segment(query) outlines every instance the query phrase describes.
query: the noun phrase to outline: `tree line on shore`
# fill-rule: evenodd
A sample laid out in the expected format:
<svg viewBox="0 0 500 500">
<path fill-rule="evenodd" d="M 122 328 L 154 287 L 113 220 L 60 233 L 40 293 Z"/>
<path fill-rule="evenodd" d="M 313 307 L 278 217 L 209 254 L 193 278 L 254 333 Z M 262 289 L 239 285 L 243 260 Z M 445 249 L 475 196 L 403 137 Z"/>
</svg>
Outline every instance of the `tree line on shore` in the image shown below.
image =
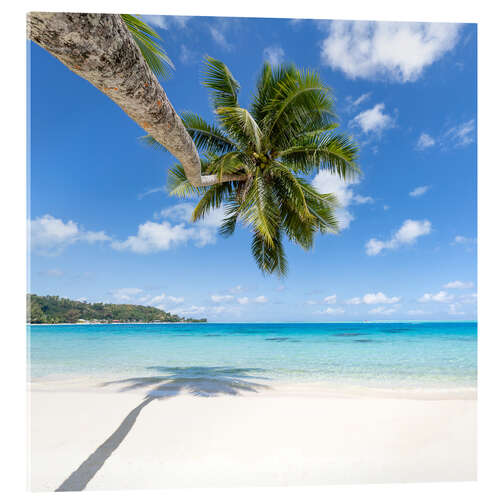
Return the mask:
<svg viewBox="0 0 500 500">
<path fill-rule="evenodd" d="M 167 312 L 155 307 L 138 305 L 124 304 L 92 303 L 54 296 L 41 296 L 34 294 L 27 294 L 27 322 L 31 324 L 47 323 L 51 324 L 64 323 L 95 323 L 134 322 L 142 323 L 165 322 L 207 322 L 206 318 L 199 319 L 187 318 Z"/>
</svg>

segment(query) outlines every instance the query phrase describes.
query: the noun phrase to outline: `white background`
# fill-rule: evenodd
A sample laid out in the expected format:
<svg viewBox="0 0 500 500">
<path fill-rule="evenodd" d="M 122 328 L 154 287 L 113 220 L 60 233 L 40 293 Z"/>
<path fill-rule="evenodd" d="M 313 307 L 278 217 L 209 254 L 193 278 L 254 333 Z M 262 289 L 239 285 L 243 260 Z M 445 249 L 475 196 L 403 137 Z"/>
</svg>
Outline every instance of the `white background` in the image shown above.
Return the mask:
<svg viewBox="0 0 500 500">
<path fill-rule="evenodd" d="M 227 0 L 176 2 L 141 0 L 31 1 L 17 0 L 2 9 L 1 122 L 2 131 L 0 200 L 1 208 L 0 243 L 2 268 L 0 285 L 1 323 L 1 393 L 0 490 L 8 499 L 33 495 L 26 492 L 27 464 L 27 431 L 25 314 L 26 272 L 26 54 L 25 15 L 27 11 L 122 12 L 151 14 L 380 20 L 409 21 L 478 22 L 479 58 L 478 140 L 479 154 L 479 388 L 479 480 L 475 483 L 453 483 L 340 486 L 309 488 L 214 489 L 170 490 L 148 492 L 128 491 L 98 493 L 57 493 L 72 498 L 89 495 L 97 499 L 161 498 L 188 499 L 248 499 L 256 497 L 260 499 L 323 499 L 335 497 L 343 499 L 365 498 L 386 500 L 500 498 L 500 406 L 499 401 L 500 359 L 498 290 L 500 283 L 499 261 L 500 163 L 498 155 L 499 135 L 499 16 L 493 1 L 460 2 L 456 0 L 418 0 L 410 3 L 403 0 L 351 0 L 347 2 L 311 0 L 253 0 L 241 3 Z M 37 493 L 36 498 L 42 499 L 52 494 Z"/>
</svg>

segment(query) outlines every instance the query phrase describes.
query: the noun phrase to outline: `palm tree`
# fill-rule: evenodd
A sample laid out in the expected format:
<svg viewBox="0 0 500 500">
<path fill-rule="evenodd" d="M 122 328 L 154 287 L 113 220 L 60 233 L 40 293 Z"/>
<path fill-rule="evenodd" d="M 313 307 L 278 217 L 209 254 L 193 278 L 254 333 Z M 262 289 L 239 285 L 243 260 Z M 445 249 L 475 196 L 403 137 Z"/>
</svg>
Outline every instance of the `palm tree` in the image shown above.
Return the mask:
<svg viewBox="0 0 500 500">
<path fill-rule="evenodd" d="M 115 102 L 125 113 L 176 157 L 184 166 L 187 175 L 193 185 L 207 184 L 214 179 L 201 179 L 200 162 L 196 147 L 156 77 L 166 74 L 164 63 L 169 64 L 169 59 L 159 46 L 159 39 L 155 32 L 139 19 L 129 15 L 80 13 L 30 12 L 27 17 L 27 36 L 55 57 L 73 72 L 89 82 Z"/>
<path fill-rule="evenodd" d="M 265 274 L 285 275 L 288 269 L 283 244 L 284 237 L 306 249 L 312 248 L 315 233 L 337 232 L 338 226 L 334 211 L 337 203 L 333 194 L 322 194 L 310 183 L 310 175 L 323 168 L 345 179 L 357 175 L 359 170 L 356 164 L 357 148 L 349 137 L 336 133 L 334 102 L 330 89 L 322 83 L 317 72 L 299 70 L 292 63 L 273 68 L 266 62 L 258 78 L 256 91 L 248 109 L 242 108 L 238 100 L 239 85 L 225 64 L 207 56 L 204 84 L 208 88 L 218 123 L 212 125 L 196 114 L 189 112 L 182 114 L 183 121 L 195 144 L 202 153 L 201 172 L 204 178 L 214 178 L 220 181 L 212 186 L 193 186 L 182 165 L 176 164 L 169 172 L 170 193 L 183 197 L 196 196 L 200 197 L 192 215 L 192 221 L 200 220 L 212 210 L 225 206 L 225 217 L 218 231 L 225 236 L 233 235 L 238 221 L 251 228 L 252 236 L 251 250 L 258 266 Z M 145 143 L 163 149 L 153 137 L 145 136 Z"/>
</svg>

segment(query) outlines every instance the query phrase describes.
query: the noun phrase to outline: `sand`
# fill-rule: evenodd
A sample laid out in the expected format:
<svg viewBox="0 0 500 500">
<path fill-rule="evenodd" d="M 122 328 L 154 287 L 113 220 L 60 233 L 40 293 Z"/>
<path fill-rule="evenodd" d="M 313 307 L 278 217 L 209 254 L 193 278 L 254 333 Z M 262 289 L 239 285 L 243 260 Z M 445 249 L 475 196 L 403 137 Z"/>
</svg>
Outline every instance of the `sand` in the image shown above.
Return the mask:
<svg viewBox="0 0 500 500">
<path fill-rule="evenodd" d="M 416 482 L 427 481 L 470 481 L 476 479 L 476 401 L 471 393 L 422 395 L 400 393 L 346 392 L 283 388 L 236 396 L 200 397 L 184 394 L 169 398 L 144 400 L 144 391 L 118 392 L 116 387 L 106 389 L 38 383 L 30 388 L 30 489 L 34 491 L 74 490 L 161 489 L 172 487 L 229 487 L 322 485 L 346 483 Z"/>
</svg>

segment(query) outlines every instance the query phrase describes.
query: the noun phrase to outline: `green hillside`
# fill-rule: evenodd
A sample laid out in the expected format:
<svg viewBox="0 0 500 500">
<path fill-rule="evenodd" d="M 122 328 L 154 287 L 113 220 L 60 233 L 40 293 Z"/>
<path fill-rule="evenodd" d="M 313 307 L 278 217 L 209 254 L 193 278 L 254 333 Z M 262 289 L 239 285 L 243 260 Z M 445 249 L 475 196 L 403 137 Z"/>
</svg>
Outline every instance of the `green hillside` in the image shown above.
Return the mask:
<svg viewBox="0 0 500 500">
<path fill-rule="evenodd" d="M 124 304 L 90 303 L 52 296 L 39 296 L 35 294 L 27 294 L 27 322 L 32 324 L 49 323 L 53 324 L 64 323 L 92 322 L 97 323 L 132 322 L 148 323 L 155 322 L 206 322 L 206 319 L 185 318 L 164 311 L 155 307 L 147 306 Z"/>
</svg>

